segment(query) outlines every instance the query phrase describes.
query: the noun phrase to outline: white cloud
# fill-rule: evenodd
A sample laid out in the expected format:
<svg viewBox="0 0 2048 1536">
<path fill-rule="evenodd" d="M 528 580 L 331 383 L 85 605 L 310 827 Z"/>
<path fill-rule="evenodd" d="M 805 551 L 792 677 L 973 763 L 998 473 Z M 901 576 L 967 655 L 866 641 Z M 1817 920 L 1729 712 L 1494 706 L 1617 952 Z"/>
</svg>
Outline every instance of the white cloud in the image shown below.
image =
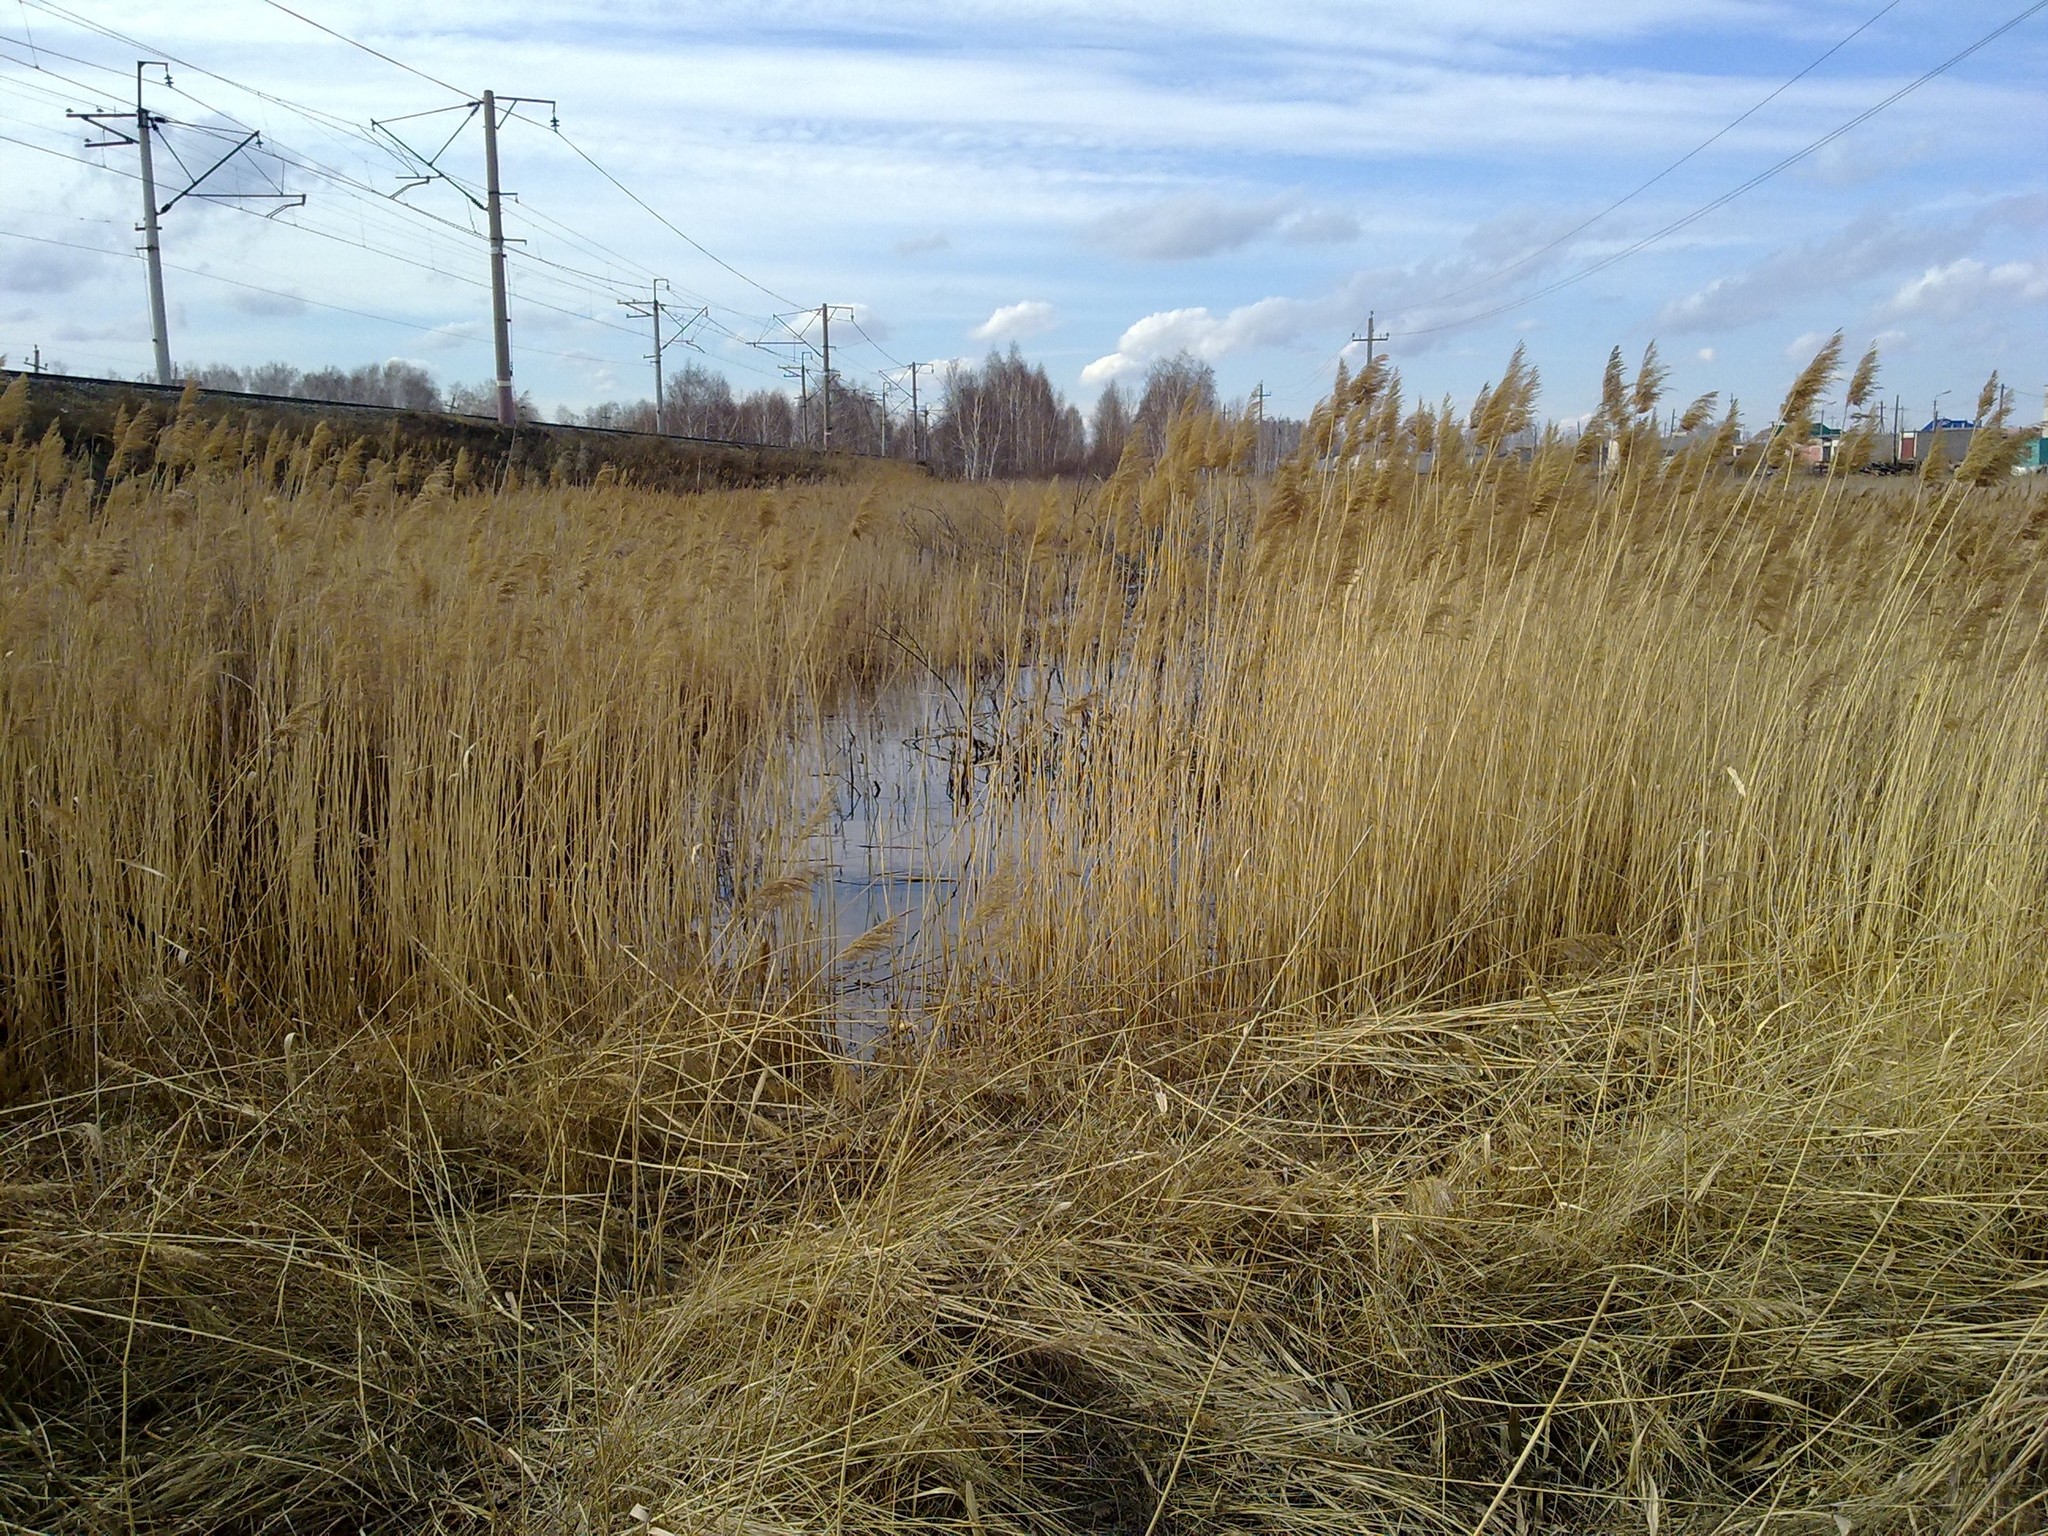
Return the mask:
<svg viewBox="0 0 2048 1536">
<path fill-rule="evenodd" d="M 1725 332 L 1772 317 L 1806 300 L 1823 297 L 1835 299 L 1855 284 L 1896 273 L 1953 248 L 1968 237 L 1945 221 L 1912 223 L 1886 210 L 1868 214 L 1821 238 L 1784 246 L 1741 274 L 1718 277 L 1684 297 L 1664 304 L 1653 325 L 1660 333 Z"/>
<path fill-rule="evenodd" d="M 1095 221 L 1088 231 L 1089 242 L 1126 258 L 1150 261 L 1173 261 L 1195 259 L 1239 249 L 1276 229 L 1287 210 L 1283 200 L 1236 204 L 1211 196 L 1198 195 L 1167 198 L 1117 209 Z"/>
<path fill-rule="evenodd" d="M 1311 319 L 1310 306 L 1291 298 L 1271 297 L 1217 316 L 1204 306 L 1151 313 L 1128 327 L 1119 339 L 1117 349 L 1087 365 L 1080 378 L 1084 385 L 1092 386 L 1141 371 L 1152 362 L 1184 350 L 1210 362 L 1238 352 L 1294 341 Z"/>
<path fill-rule="evenodd" d="M 1058 326 L 1057 312 L 1050 302 L 1039 300 L 1026 300 L 997 308 L 987 320 L 968 333 L 971 339 L 995 343 L 1026 340 L 1044 334 Z"/>
<path fill-rule="evenodd" d="M 885 320 L 868 304 L 856 302 L 845 307 L 850 311 L 852 323 L 873 340 L 878 341 L 890 337 L 892 329 L 890 323 Z"/>
<path fill-rule="evenodd" d="M 1930 303 L 1940 289 L 1971 280 L 1968 272 L 1936 277 L 1967 264 L 1953 259 L 1987 237 L 2009 230 L 2035 232 L 2048 217 L 2048 201 L 2035 192 L 1991 200 L 1960 217 L 1953 207 L 1908 218 L 1889 208 L 1862 213 L 1825 236 L 1780 247 L 1744 273 L 1716 278 L 1685 297 L 1664 304 L 1653 325 L 1660 332 L 1726 331 L 1771 317 L 1805 301 L 1821 298 L 1836 302 L 1856 284 L 1892 280 L 1927 263 L 1937 264 L 1918 283 L 1933 282 L 1924 294 L 1913 294 L 1914 282 L 1898 290 L 1887 307 Z"/>
<path fill-rule="evenodd" d="M 419 345 L 431 352 L 443 352 L 465 348 L 486 336 L 488 329 L 486 322 L 472 320 L 443 323 L 424 334 Z"/>
<path fill-rule="evenodd" d="M 1699 361 L 1710 364 L 1716 360 L 1717 352 L 1714 347 L 1708 346 L 1699 349 L 1696 355 Z"/>
<path fill-rule="evenodd" d="M 1923 275 L 1902 285 L 1879 310 L 1887 319 L 1922 314 L 1950 321 L 2008 309 L 2015 303 L 2038 303 L 2048 299 L 2048 267 L 2030 262 L 2010 262 L 1995 266 L 1967 257 L 1927 270 Z"/>
<path fill-rule="evenodd" d="M 1332 245 L 1349 243 L 1358 239 L 1362 232 L 1359 222 L 1350 214 L 1333 209 L 1303 211 L 1287 219 L 1280 228 L 1280 235 L 1291 243 L 1305 245 Z"/>
</svg>

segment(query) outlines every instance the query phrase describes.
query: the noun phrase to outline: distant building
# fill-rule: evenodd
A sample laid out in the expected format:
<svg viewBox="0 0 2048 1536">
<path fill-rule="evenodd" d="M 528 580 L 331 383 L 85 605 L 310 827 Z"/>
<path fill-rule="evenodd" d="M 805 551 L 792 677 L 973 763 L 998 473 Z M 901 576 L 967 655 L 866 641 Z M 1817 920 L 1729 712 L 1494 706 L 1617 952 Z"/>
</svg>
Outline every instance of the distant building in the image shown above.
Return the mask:
<svg viewBox="0 0 2048 1536">
<path fill-rule="evenodd" d="M 1967 452 L 1977 424 L 1970 421 L 1946 418 L 1934 418 L 1921 428 L 1900 433 L 1898 456 L 1901 462 L 1919 463 L 1932 451 L 1935 441 L 1939 438 L 1944 458 L 1951 463 L 1960 462 Z"/>
<path fill-rule="evenodd" d="M 1841 430 L 1822 423 L 1815 423 L 1811 428 L 1809 440 L 1798 448 L 1798 462 L 1814 469 L 1821 469 L 1831 465 L 1843 434 Z"/>
</svg>

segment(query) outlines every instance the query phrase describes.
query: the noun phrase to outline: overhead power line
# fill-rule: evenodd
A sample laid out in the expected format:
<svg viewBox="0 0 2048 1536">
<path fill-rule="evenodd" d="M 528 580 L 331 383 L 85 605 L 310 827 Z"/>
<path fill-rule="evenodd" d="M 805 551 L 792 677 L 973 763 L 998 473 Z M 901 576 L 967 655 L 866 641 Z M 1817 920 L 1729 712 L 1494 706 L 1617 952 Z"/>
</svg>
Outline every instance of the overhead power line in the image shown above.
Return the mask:
<svg viewBox="0 0 2048 1536">
<path fill-rule="evenodd" d="M 1406 337 L 1434 334 L 1471 325 L 1522 307 L 1593 276 L 1699 221 L 1831 144 L 1969 58 L 2048 7 L 2048 0 L 2038 0 L 1956 53 L 1835 128 L 1715 198 L 1615 252 L 1527 294 L 1470 315 L 1427 327 L 1413 327 L 1396 334 Z"/>
<path fill-rule="evenodd" d="M 460 236 L 482 240 L 482 231 L 390 197 L 364 179 L 282 143 L 266 132 L 260 149 L 280 164 L 317 179 L 358 206 L 364 223 L 360 237 L 326 228 L 303 214 L 276 220 L 277 224 L 473 286 L 485 286 L 476 279 L 372 240 L 372 226 L 388 240 L 417 240 L 417 226 L 402 233 L 397 225 L 413 219 Z M 506 253 L 522 271 L 608 306 L 621 290 L 636 289 L 652 270 L 529 204 L 504 211 L 534 222 L 574 247 L 637 276 L 617 277 L 554 259 L 538 251 L 511 250 Z M 84 15 L 55 0 L 22 0 L 24 32 L 28 7 L 95 34 L 155 56 L 308 121 L 326 131 L 338 131 L 385 156 L 392 152 L 375 133 L 329 112 L 255 86 L 162 49 Z M 557 129 L 557 135 L 575 156 L 621 194 L 715 266 L 778 302 L 795 306 L 790 299 L 718 255 Z M 459 86 L 278 0 L 263 0 L 269 7 L 350 47 L 467 101 L 476 98 Z M 100 89 L 52 70 L 46 60 L 58 60 L 119 79 L 127 73 L 90 59 L 40 46 L 41 39 L 0 37 L 0 42 L 25 50 L 29 67 L 41 76 L 95 96 Z M 522 289 L 522 302 L 629 335 L 628 329 L 596 315 L 543 300 Z M 21 147 L 132 178 L 134 174 L 44 145 L 5 136 Z M 165 79 L 165 84 L 180 96 L 226 123 L 240 123 L 240 117 Z M 722 310 L 748 326 L 768 323 L 763 317 L 700 294 L 690 294 L 708 309 Z M 745 345 L 749 337 L 709 312 L 702 319 L 707 329 L 730 342 Z M 365 312 L 280 294 L 304 303 L 380 319 Z M 891 356 L 861 329 L 862 338 L 885 358 Z M 205 125 L 178 125 L 165 118 L 162 124 L 214 131 Z M 749 372 L 764 372 L 738 360 L 733 365 Z"/>
<path fill-rule="evenodd" d="M 138 173 L 121 169 L 115 166 L 105 166 L 83 157 L 0 132 L 0 140 L 46 155 L 65 160 L 96 170 L 107 170 L 131 180 L 140 180 Z"/>
<path fill-rule="evenodd" d="M 156 52 L 178 66 L 203 75 L 313 121 L 340 130 L 376 148 L 380 154 L 390 154 L 390 146 L 359 126 L 321 110 L 245 83 L 157 48 Z M 793 301 L 762 284 L 710 250 L 643 199 L 578 146 L 561 136 L 572 152 L 637 205 L 661 222 L 667 229 L 718 266 L 781 303 L 793 305 Z M 345 43 L 467 99 L 474 99 L 455 85 L 300 12 L 275 0 L 264 0 L 274 8 Z M 123 44 L 145 50 L 153 47 L 136 38 L 96 22 L 52 0 L 23 0 L 39 10 Z M 518 211 L 555 230 L 563 238 L 631 267 L 638 267 L 642 280 L 653 275 L 652 270 L 551 219 L 539 209 L 529 205 Z M 699 293 L 691 295 L 705 304 L 725 310 L 751 324 L 764 323 L 762 316 L 713 300 L 707 295 Z M 121 73 L 89 60 L 53 52 L 51 56 L 117 75 Z M 345 174 L 314 162 L 304 167 L 317 174 L 353 182 Z M 743 336 L 713 322 L 714 327 L 734 341 L 744 341 Z M 190 92 L 178 87 L 178 93 L 213 111 L 221 110 L 192 96 Z M 358 191 L 381 200 L 383 195 L 360 183 L 354 183 Z M 411 212 L 431 219 L 435 216 L 400 203 Z M 449 180 L 463 186 L 463 179 L 450 175 Z"/>
<path fill-rule="evenodd" d="M 1886 4 L 1791 77 L 1691 149 L 1571 229 L 1484 278 L 1409 306 L 1407 312 L 1432 308 L 1465 295 L 1491 287 L 1527 267 L 1576 238 L 1653 187 L 1716 144 L 1822 66 L 1896 8 L 1903 0 L 1887 0 Z"/>
<path fill-rule="evenodd" d="M 617 190 L 709 260 L 779 303 L 795 308 L 799 307 L 795 301 L 761 283 L 708 249 L 613 175 L 566 135 L 556 129 L 556 135 L 566 147 Z"/>
<path fill-rule="evenodd" d="M 908 366 L 884 348 L 869 335 L 850 311 L 848 318 L 856 331 L 868 345 L 898 369 Z"/>
<path fill-rule="evenodd" d="M 438 78 L 370 45 L 337 30 L 283 4 L 278 0 L 264 0 L 271 8 L 295 19 L 327 35 L 416 77 L 459 96 L 470 97 L 476 94 Z"/>
<path fill-rule="evenodd" d="M 715 264 L 781 303 L 794 304 L 792 300 L 767 287 L 708 249 L 639 196 L 560 131 L 558 123 L 549 123 L 549 128 L 568 148 L 616 189 Z M 275 0 L 263 0 L 271 7 L 347 44 L 460 96 L 468 97 L 472 94 L 355 38 L 317 21 Z M 547 223 L 554 223 L 530 208 L 529 213 Z M 745 319 L 756 320 L 760 318 L 733 309 Z M 617 253 L 605 252 L 619 259 Z M 449 180 L 462 184 L 451 176 Z M 508 113 L 508 118 L 518 114 Z"/>
<path fill-rule="evenodd" d="M 447 334 L 447 326 L 425 323 L 322 300 L 312 299 L 296 293 L 252 283 L 201 268 L 166 262 L 166 269 L 249 292 L 426 334 Z M 142 258 L 135 253 L 0 228 L 0 237 L 94 254 L 117 260 L 138 260 Z M 601 364 L 611 364 L 615 359 L 521 345 L 513 349 L 526 354 Z"/>
</svg>

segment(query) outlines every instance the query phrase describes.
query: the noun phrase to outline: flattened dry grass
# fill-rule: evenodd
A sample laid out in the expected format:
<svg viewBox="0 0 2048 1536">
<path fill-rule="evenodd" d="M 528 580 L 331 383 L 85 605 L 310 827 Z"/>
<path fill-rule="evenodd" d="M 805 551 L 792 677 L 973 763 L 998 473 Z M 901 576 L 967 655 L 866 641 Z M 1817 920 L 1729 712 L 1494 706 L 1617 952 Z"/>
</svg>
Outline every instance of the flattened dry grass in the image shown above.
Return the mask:
<svg viewBox="0 0 2048 1536">
<path fill-rule="evenodd" d="M 1534 378 L 1514 370 L 1471 423 L 1401 414 L 1384 375 L 1345 384 L 1324 423 L 1334 459 L 1249 483 L 1228 430 L 1186 421 L 1160 464 L 1129 463 L 1101 491 L 978 495 L 910 483 L 682 501 L 617 490 L 400 493 L 331 445 L 204 446 L 109 489 L 24 441 L 8 458 L 0 804 L 18 860 L 0 868 L 11 1106 L 0 1119 L 0 1519 L 33 1529 L 1131 1532 L 2039 1531 L 2048 1518 L 2048 1032 L 2041 947 L 2048 866 L 2038 493 L 1721 474 L 1639 453 L 1600 477 L 1564 443 L 1496 458 Z M 930 671 L 1005 703 L 970 790 L 989 831 L 923 1024 L 855 1063 L 836 1046 L 812 961 L 769 917 L 817 810 L 782 766 L 802 711 Z"/>
</svg>

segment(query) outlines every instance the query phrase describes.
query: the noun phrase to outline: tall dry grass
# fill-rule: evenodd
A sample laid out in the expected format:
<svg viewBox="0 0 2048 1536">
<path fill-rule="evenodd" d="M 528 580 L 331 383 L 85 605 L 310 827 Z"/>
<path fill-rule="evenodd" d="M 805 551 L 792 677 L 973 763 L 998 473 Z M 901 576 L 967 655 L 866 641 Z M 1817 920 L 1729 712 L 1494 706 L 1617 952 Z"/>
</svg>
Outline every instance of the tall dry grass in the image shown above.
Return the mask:
<svg viewBox="0 0 2048 1536">
<path fill-rule="evenodd" d="M 1661 374 L 1613 369 L 1604 474 L 1572 443 L 1528 437 L 1536 377 L 1520 357 L 1472 413 L 1407 408 L 1384 370 L 1341 382 L 1298 462 L 1256 485 L 1231 424 L 1183 421 L 1159 463 L 1130 459 L 1102 489 L 976 495 L 917 482 L 682 500 L 612 488 L 487 490 L 327 443 L 186 441 L 172 420 L 148 477 L 91 482 L 45 443 L 9 450 L 0 668 L 0 938 L 13 1104 L 0 1121 L 0 1518 L 34 1529 L 778 1531 L 2036 1531 L 2048 1523 L 2048 1077 L 2044 1077 L 2042 499 L 2030 487 L 1723 472 L 1733 421 L 1667 465 L 1649 438 Z M 937 925 L 919 1026 L 857 1063 L 836 1045 L 795 894 L 818 808 L 787 747 L 840 702 L 939 676 L 986 739 L 963 771 L 975 897 L 959 927 Z"/>
</svg>

